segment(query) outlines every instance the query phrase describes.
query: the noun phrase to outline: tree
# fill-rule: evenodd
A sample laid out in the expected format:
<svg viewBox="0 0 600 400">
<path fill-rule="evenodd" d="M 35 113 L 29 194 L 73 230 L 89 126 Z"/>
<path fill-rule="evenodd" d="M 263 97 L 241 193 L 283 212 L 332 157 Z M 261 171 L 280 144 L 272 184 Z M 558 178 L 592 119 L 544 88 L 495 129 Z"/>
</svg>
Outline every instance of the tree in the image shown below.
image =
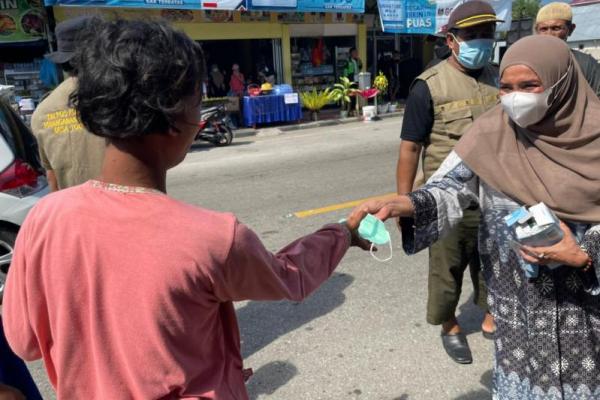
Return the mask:
<svg viewBox="0 0 600 400">
<path fill-rule="evenodd" d="M 535 18 L 540 7 L 540 0 L 517 0 L 513 2 L 512 11 L 512 16 L 514 20 L 525 18 L 530 18 L 535 19 Z"/>
</svg>

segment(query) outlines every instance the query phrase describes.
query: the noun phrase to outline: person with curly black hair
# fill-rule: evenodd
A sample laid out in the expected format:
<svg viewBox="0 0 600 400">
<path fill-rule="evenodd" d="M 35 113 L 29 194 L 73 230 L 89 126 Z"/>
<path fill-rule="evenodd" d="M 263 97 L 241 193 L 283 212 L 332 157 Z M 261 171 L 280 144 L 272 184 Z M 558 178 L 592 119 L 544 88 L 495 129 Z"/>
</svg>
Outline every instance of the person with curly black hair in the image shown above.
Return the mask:
<svg viewBox="0 0 600 400">
<path fill-rule="evenodd" d="M 351 213 L 346 223 L 331 224 L 294 242 L 275 254 L 267 251 L 256 234 L 234 216 L 185 204 L 166 195 L 166 171 L 181 162 L 190 148 L 200 122 L 204 60 L 200 49 L 191 39 L 161 22 L 94 20 L 75 60 L 80 82 L 71 99 L 84 126 L 93 134 L 109 139 L 99 179 L 47 196 L 31 211 L 18 236 L 4 297 L 4 325 L 9 344 L 25 360 L 43 358 L 51 381 L 60 399 L 248 399 L 244 382 L 251 372 L 243 369 L 239 333 L 232 301 L 257 300 L 304 299 L 329 277 L 351 245 L 367 249 L 369 244 L 359 239 L 355 231 L 365 214 L 362 210 Z"/>
</svg>

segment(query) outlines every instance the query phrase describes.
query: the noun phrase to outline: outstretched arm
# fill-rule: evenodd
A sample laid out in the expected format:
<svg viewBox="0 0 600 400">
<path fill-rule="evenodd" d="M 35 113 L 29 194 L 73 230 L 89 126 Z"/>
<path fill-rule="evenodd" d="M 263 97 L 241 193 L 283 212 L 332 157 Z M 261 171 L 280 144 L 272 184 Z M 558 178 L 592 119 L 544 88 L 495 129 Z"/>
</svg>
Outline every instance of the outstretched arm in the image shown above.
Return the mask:
<svg viewBox="0 0 600 400">
<path fill-rule="evenodd" d="M 463 210 L 471 208 L 477 208 L 479 200 L 478 196 L 479 186 L 478 178 L 462 161 L 455 153 L 451 153 L 441 167 L 425 186 L 406 195 L 401 195 L 386 201 L 369 202 L 362 206 L 371 213 L 383 220 L 390 218 L 400 217 L 400 224 L 404 249 L 408 254 L 413 254 L 428 247 L 449 232 L 463 218 Z"/>
<path fill-rule="evenodd" d="M 272 253 L 266 249 L 257 235 L 244 224 L 236 223 L 233 242 L 226 264 L 211 271 L 214 293 L 220 301 L 262 300 L 281 300 L 286 299 L 298 301 L 303 300 L 328 279 L 340 262 L 350 246 L 357 246 L 366 250 L 370 245 L 358 237 L 356 231 L 360 222 L 366 215 L 365 211 L 355 210 L 349 217 L 346 223 L 328 225 L 313 233 L 296 240 L 276 253 Z"/>
</svg>

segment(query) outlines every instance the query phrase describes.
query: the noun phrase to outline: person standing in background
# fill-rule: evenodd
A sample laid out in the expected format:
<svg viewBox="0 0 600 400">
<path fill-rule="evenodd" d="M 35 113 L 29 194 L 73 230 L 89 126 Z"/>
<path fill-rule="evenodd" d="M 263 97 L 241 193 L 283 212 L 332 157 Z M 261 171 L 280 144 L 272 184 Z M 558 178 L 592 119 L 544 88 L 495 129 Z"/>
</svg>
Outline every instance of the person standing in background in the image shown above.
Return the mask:
<svg viewBox="0 0 600 400">
<path fill-rule="evenodd" d="M 352 47 L 349 52 L 349 58 L 343 72 L 343 75 L 348 78 L 351 82 L 358 83 L 359 74 L 362 70 L 363 64 L 359 57 L 357 49 L 354 47 Z M 358 115 L 358 109 L 357 96 L 352 96 L 351 99 L 350 109 L 355 111 Z"/>
<path fill-rule="evenodd" d="M 537 34 L 550 35 L 558 38 L 566 42 L 568 37 L 572 35 L 577 26 L 572 22 L 573 16 L 570 4 L 559 2 L 553 2 L 546 5 L 539 10 L 536 19 L 535 30 Z M 600 64 L 595 58 L 588 54 L 575 49 L 571 49 L 575 59 L 588 83 L 592 88 L 596 95 L 600 97 Z"/>
<path fill-rule="evenodd" d="M 210 92 L 211 96 L 216 97 L 221 97 L 225 96 L 226 92 L 225 81 L 225 77 L 217 64 L 213 64 L 211 68 L 210 75 Z"/>
<path fill-rule="evenodd" d="M 358 74 L 362 71 L 363 67 L 362 61 L 359 57 L 357 49 L 354 47 L 349 50 L 349 58 L 346 65 L 344 69 L 344 75 L 352 82 L 358 82 Z"/>
<path fill-rule="evenodd" d="M 78 185 L 98 176 L 100 172 L 106 144 L 103 138 L 90 134 L 81 124 L 77 117 L 76 112 L 70 103 L 70 96 L 75 91 L 77 84 L 77 68 L 71 64 L 78 44 L 78 36 L 85 27 L 89 17 L 80 17 L 57 24 L 55 32 L 58 46 L 57 51 L 46 57 L 61 67 L 68 76 L 47 98 L 43 100 L 32 115 L 32 131 L 38 142 L 41 161 L 46 171 L 47 177 L 51 190 L 55 191 Z"/>
<path fill-rule="evenodd" d="M 235 96 L 241 97 L 244 95 L 245 87 L 245 79 L 244 75 L 240 72 L 240 68 L 238 64 L 233 64 L 232 69 L 232 75 L 230 81 L 230 93 Z"/>
<path fill-rule="evenodd" d="M 413 190 L 421 153 L 423 149 L 423 167 L 426 181 L 432 176 L 452 150 L 464 132 L 468 130 L 475 119 L 498 103 L 498 69 L 490 63 L 493 51 L 496 23 L 501 22 L 490 4 L 481 0 L 473 0 L 464 3 L 454 9 L 449 19 L 446 42 L 452 53 L 450 57 L 424 72 L 414 81 L 407 102 L 401 135 L 401 141 L 397 170 L 397 189 L 399 194 L 406 194 Z M 479 209 L 475 206 L 464 212 L 462 221 L 444 238 L 430 247 L 429 260 L 429 279 L 427 321 L 433 325 L 442 325 L 441 339 L 448 356 L 458 363 L 467 365 L 473 361 L 468 341 L 456 318 L 456 311 L 461 293 L 464 273 L 468 266 L 475 291 L 474 302 L 487 312 L 487 292 L 481 270 L 478 248 Z M 492 339 L 495 328 L 492 316 L 487 313 L 481 328 L 485 337 Z"/>
<path fill-rule="evenodd" d="M 426 65 L 426 70 L 438 64 L 444 60 L 448 59 L 452 54 L 452 52 L 448 46 L 446 42 L 445 37 L 439 37 L 435 39 L 434 48 L 434 58 Z"/>
</svg>

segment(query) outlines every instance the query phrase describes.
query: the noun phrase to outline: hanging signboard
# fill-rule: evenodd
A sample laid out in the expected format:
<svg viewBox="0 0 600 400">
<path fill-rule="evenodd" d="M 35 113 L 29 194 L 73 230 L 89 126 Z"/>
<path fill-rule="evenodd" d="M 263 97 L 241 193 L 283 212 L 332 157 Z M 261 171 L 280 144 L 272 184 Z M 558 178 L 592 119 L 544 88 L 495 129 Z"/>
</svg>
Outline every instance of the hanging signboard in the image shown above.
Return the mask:
<svg viewBox="0 0 600 400">
<path fill-rule="evenodd" d="M 240 10 L 296 12 L 364 13 L 364 0 L 45 0 L 46 6 L 76 6 L 99 7 L 109 7 L 177 9 L 192 10 Z M 0 3 L 4 1 L 18 1 L 16 0 L 0 0 Z"/>
<path fill-rule="evenodd" d="M 0 43 L 28 42 L 40 40 L 45 37 L 45 26 L 46 22 L 45 13 L 40 2 L 32 0 L 0 0 Z"/>
<path fill-rule="evenodd" d="M 266 9 L 274 11 L 301 12 L 311 12 L 360 13 L 364 13 L 365 7 L 365 0 L 248 0 L 248 8 L 255 10 L 262 10 Z"/>
<path fill-rule="evenodd" d="M 247 10 L 246 0 L 45 0 L 45 6 L 74 6 L 97 7 L 112 7 L 135 8 L 174 9 L 187 10 Z"/>
<path fill-rule="evenodd" d="M 450 14 L 455 7 L 463 3 L 466 0 L 378 0 L 378 4 L 382 27 L 384 32 L 393 33 L 418 34 L 435 34 L 441 32 L 448 21 Z M 489 0 L 489 2 L 494 8 L 499 19 L 506 21 L 497 25 L 497 31 L 505 31 L 509 30 L 511 22 L 512 6 L 512 1 L 508 0 Z"/>
</svg>

